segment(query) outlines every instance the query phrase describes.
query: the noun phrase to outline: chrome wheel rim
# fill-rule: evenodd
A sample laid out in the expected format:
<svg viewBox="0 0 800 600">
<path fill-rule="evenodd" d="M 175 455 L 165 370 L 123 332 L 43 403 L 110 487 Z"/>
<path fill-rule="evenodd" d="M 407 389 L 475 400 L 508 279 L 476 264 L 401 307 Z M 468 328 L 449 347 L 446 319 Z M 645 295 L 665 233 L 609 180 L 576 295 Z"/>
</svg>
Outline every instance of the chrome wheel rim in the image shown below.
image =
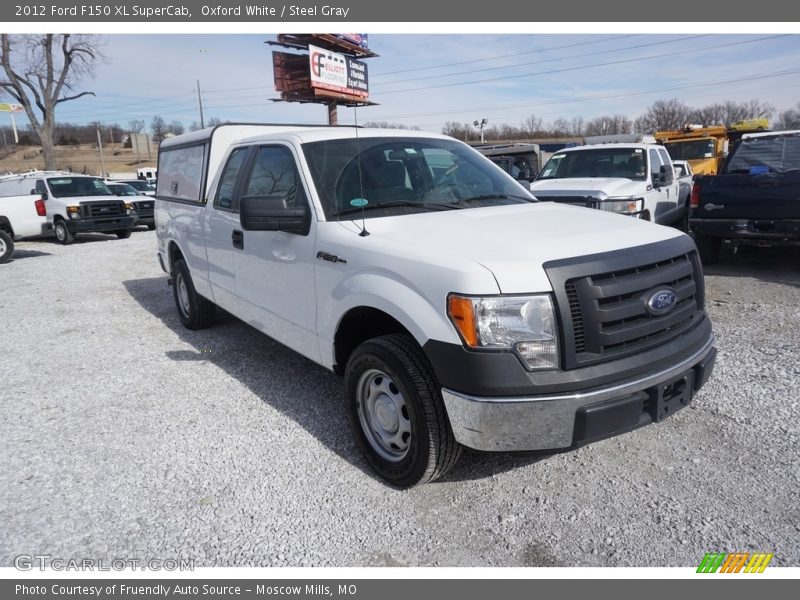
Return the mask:
<svg viewBox="0 0 800 600">
<path fill-rule="evenodd" d="M 55 232 L 56 236 L 59 241 L 63 241 L 66 237 L 65 229 L 63 224 L 60 223 L 55 226 Z"/>
<path fill-rule="evenodd" d="M 6 254 L 7 248 L 5 241 L 0 236 L 0 256 L 2 256 Z"/>
<path fill-rule="evenodd" d="M 387 374 L 377 369 L 369 369 L 362 374 L 358 382 L 356 394 L 357 410 L 361 427 L 369 444 L 378 456 L 390 462 L 399 462 L 408 455 L 411 439 L 411 423 L 406 403 L 398 387 Z"/>
<path fill-rule="evenodd" d="M 185 280 L 182 276 L 178 276 L 176 282 L 178 294 L 178 302 L 179 308 L 184 317 L 188 318 L 190 313 L 190 304 L 188 287 Z"/>
</svg>

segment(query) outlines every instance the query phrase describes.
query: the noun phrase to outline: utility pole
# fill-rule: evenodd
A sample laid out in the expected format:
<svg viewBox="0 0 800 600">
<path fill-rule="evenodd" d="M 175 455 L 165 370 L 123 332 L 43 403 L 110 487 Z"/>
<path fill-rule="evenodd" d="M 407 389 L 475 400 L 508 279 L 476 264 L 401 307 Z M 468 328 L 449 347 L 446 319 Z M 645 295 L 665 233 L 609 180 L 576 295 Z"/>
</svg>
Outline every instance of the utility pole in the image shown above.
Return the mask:
<svg viewBox="0 0 800 600">
<path fill-rule="evenodd" d="M 99 151 L 100 155 L 101 165 L 101 177 L 105 177 L 106 173 L 104 161 L 103 149 L 102 144 L 100 131 L 99 127 L 99 123 L 96 123 L 96 131 Z"/>
<path fill-rule="evenodd" d="M 202 99 L 201 95 L 199 79 L 197 79 L 197 94 L 199 107 L 200 117 L 200 128 L 203 129 L 204 127 L 204 121 L 203 110 Z"/>
</svg>

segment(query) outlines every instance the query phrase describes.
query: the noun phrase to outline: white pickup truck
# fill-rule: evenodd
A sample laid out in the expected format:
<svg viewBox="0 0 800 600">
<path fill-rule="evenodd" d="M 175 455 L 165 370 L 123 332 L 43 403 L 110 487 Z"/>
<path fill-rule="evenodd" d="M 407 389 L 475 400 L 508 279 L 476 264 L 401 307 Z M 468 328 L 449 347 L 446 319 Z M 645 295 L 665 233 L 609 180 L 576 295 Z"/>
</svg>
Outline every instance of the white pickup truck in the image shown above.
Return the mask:
<svg viewBox="0 0 800 600">
<path fill-rule="evenodd" d="M 10 261 L 14 252 L 14 242 L 26 238 L 46 235 L 51 229 L 46 217 L 46 208 L 44 199 L 38 194 L 4 194 L 3 181 L 9 178 L 0 178 L 0 264 Z M 12 191 L 5 186 L 5 191 Z"/>
<path fill-rule="evenodd" d="M 591 144 L 561 150 L 553 155 L 531 184 L 530 189 L 537 199 L 591 208 L 638 217 L 644 220 L 666 225 L 680 224 L 688 208 L 687 203 L 681 203 L 680 187 L 676 179 L 672 162 L 666 149 L 660 144 L 641 142 L 637 143 L 609 143 Z"/>
<path fill-rule="evenodd" d="M 710 376 L 716 355 L 711 326 L 704 309 L 703 273 L 693 241 L 681 232 L 614 215 L 535 200 L 518 182 L 469 146 L 445 136 L 415 132 L 346 127 L 225 125 L 164 140 L 160 146 L 156 210 L 158 260 L 171 277 L 178 317 L 190 330 L 212 325 L 217 305 L 320 365 L 344 376 L 347 412 L 355 438 L 370 465 L 391 484 L 406 487 L 438 478 L 454 465 L 463 446 L 485 451 L 522 451 L 572 448 L 666 418 L 687 404 Z"/>
</svg>

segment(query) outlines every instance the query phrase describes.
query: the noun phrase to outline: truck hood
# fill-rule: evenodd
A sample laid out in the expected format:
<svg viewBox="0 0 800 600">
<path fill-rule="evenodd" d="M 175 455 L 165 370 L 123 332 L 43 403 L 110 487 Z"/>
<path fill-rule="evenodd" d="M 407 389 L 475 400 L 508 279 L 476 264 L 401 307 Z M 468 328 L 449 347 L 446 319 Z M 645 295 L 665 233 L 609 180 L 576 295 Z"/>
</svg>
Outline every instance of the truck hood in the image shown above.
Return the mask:
<svg viewBox="0 0 800 600">
<path fill-rule="evenodd" d="M 636 181 L 626 178 L 567 178 L 565 179 L 553 179 L 534 181 L 530 187 L 532 194 L 542 193 L 551 196 L 591 196 L 596 198 L 613 197 L 624 197 L 641 195 L 645 192 L 646 181 Z"/>
<path fill-rule="evenodd" d="M 630 217 L 584 208 L 546 202 L 536 203 L 366 219 L 366 228 L 370 235 L 365 238 L 376 252 L 405 256 L 411 261 L 463 266 L 463 272 L 470 269 L 464 262 L 481 265 L 490 271 L 502 293 L 524 293 L 550 291 L 552 287 L 541 265 L 547 261 L 594 254 L 629 248 L 634 253 L 639 246 L 685 235 L 675 229 L 664 227 Z M 360 220 L 340 223 L 354 232 L 360 231 Z"/>
</svg>

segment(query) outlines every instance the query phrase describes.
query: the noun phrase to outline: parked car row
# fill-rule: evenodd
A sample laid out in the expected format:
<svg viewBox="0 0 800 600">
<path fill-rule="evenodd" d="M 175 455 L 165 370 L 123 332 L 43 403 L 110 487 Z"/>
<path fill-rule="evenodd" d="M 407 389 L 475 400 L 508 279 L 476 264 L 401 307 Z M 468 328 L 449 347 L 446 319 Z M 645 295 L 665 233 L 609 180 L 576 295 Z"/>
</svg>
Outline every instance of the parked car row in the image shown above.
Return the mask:
<svg viewBox="0 0 800 600">
<path fill-rule="evenodd" d="M 139 224 L 154 228 L 154 198 L 143 196 L 136 192 L 131 196 L 130 190 L 97 177 L 58 171 L 37 171 L 18 175 L 11 175 L 0 178 L 0 262 L 6 262 L 12 258 L 15 240 L 52 234 L 62 244 L 70 244 L 78 234 L 89 232 L 113 233 L 122 239 L 129 237 L 135 226 Z"/>
</svg>

